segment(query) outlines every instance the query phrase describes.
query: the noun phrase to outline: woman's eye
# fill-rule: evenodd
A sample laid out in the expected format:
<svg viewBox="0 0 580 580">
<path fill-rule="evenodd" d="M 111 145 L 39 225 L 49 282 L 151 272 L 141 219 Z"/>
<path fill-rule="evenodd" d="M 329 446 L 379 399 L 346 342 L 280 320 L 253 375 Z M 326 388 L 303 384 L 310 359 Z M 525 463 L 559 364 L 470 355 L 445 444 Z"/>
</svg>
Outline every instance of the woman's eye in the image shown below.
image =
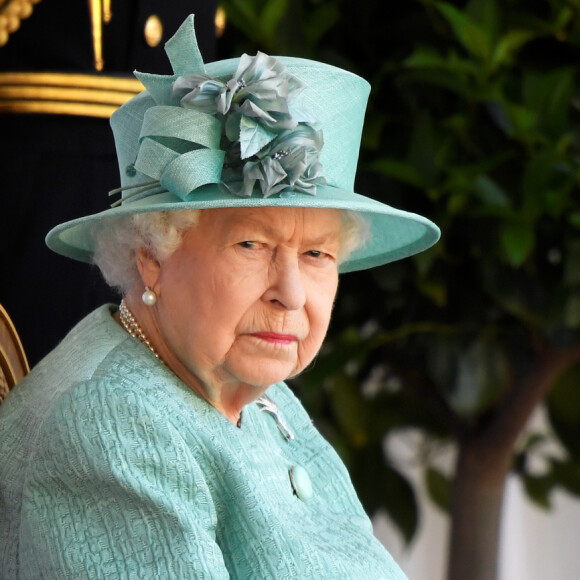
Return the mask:
<svg viewBox="0 0 580 580">
<path fill-rule="evenodd" d="M 325 252 L 326 251 L 314 250 L 310 250 L 305 253 L 306 255 L 307 256 L 316 260 L 321 260 L 325 259 L 334 260 L 334 254 Z"/>
<path fill-rule="evenodd" d="M 304 253 L 304 256 L 311 260 L 313 262 L 322 264 L 323 263 L 332 262 L 336 261 L 335 255 L 331 252 L 330 253 L 325 251 L 319 250 L 309 250 Z"/>
</svg>

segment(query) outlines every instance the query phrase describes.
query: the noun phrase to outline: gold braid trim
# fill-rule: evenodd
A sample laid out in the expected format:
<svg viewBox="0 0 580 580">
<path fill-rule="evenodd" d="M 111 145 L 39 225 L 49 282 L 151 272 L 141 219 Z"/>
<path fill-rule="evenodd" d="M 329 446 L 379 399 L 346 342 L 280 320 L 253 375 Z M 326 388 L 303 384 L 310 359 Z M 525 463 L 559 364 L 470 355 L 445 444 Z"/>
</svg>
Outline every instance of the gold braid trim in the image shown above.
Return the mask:
<svg viewBox="0 0 580 580">
<path fill-rule="evenodd" d="M 18 72 L 0 72 L 0 113 L 32 113 L 77 115 L 107 118 L 121 105 L 145 89 L 138 79 L 130 78 L 81 74 Z"/>
</svg>

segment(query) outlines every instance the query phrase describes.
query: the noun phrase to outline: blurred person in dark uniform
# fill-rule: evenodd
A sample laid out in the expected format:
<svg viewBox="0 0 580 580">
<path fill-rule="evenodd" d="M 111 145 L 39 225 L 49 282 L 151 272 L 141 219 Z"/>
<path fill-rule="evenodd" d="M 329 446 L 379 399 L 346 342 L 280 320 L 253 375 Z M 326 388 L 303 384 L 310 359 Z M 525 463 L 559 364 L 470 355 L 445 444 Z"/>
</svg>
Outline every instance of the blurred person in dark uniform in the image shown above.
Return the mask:
<svg viewBox="0 0 580 580">
<path fill-rule="evenodd" d="M 198 43 L 205 62 L 216 59 L 215 19 L 217 0 L 128 1 L 108 0 L 73 2 L 62 0 L 0 0 L 0 272 L 0 301 L 14 321 L 31 365 L 48 353 L 75 323 L 98 305 L 115 299 L 97 271 L 54 254 L 45 245 L 44 236 L 54 225 L 78 216 L 108 209 L 106 192 L 118 186 L 118 169 L 109 116 L 120 105 L 143 88 L 131 73 L 141 68 L 158 74 L 171 74 L 171 67 L 164 50 L 164 44 L 175 32 L 187 14 L 195 13 Z"/>
</svg>

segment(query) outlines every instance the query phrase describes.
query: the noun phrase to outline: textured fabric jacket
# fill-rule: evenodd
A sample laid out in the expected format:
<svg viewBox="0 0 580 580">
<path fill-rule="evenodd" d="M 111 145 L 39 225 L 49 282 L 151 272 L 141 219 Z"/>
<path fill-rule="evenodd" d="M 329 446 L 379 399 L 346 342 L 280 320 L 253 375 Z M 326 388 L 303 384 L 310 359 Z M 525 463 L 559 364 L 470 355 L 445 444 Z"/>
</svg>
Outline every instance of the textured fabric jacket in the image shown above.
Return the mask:
<svg viewBox="0 0 580 580">
<path fill-rule="evenodd" d="M 342 461 L 315 428 L 297 399 L 284 383 L 271 386 L 268 392 L 295 438 L 287 442 L 272 415 L 253 403 L 245 407 L 240 429 L 197 396 L 140 343 L 125 333 L 111 318 L 112 307 L 104 306 L 90 315 L 12 391 L 0 409 L 0 571 L 1 579 L 188 579 L 192 578 L 287 579 L 405 579 L 404 575 L 372 533 L 371 523 L 360 505 Z M 289 473 L 295 465 L 305 468 L 314 494 L 305 502 L 296 495 Z"/>
</svg>

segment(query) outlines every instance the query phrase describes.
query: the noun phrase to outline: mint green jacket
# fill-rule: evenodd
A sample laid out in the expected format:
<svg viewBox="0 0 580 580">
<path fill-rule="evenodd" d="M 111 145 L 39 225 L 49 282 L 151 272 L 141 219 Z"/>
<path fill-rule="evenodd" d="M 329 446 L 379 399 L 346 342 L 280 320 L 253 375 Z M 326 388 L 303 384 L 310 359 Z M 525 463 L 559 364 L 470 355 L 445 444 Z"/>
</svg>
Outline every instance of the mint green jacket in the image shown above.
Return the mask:
<svg viewBox="0 0 580 580">
<path fill-rule="evenodd" d="M 12 391 L 0 409 L 0 575 L 2 579 L 212 579 L 377 579 L 404 580 L 405 576 L 374 535 L 341 460 L 314 427 L 307 413 L 284 383 L 271 386 L 268 393 L 295 439 L 286 440 L 272 415 L 253 403 L 244 408 L 241 428 L 236 427 L 183 383 L 141 344 L 123 331 L 111 317 L 111 307 L 105 305 L 87 317 Z M 302 466 L 309 478 L 313 496 L 301 499 L 300 482 L 290 478 L 290 470 Z"/>
</svg>

